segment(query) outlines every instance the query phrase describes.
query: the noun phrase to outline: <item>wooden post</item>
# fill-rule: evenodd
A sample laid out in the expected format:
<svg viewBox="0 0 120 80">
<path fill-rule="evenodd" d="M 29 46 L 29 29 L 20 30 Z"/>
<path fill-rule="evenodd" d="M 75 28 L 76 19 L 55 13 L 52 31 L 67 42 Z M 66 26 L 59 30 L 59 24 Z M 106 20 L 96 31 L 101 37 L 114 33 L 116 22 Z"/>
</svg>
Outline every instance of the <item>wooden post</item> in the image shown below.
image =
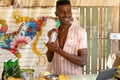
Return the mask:
<svg viewBox="0 0 120 80">
<path fill-rule="evenodd" d="M 120 32 L 120 6 L 119 8 L 119 34 Z M 120 40 L 119 42 L 119 52 L 120 50 Z"/>
<path fill-rule="evenodd" d="M 99 21 L 98 25 L 99 23 L 99 70 L 101 70 L 102 57 L 102 30 L 103 24 L 102 26 L 103 22 L 102 24 L 103 20 L 103 18 L 102 20 L 103 16 L 102 13 L 103 15 L 102 8 L 101 6 L 100 8 Z"/>
<path fill-rule="evenodd" d="M 113 25 L 112 23 L 112 29 L 113 31 L 111 32 L 118 33 L 119 33 L 119 6 L 115 6 L 114 8 L 113 6 L 112 13 L 112 18 L 113 22 L 112 20 Z M 119 50 L 119 41 L 115 40 L 112 40 L 112 53 L 114 54 L 118 54 Z M 119 62 L 120 60 L 118 59 L 117 58 L 114 62 L 113 67 L 120 65 L 119 64 L 118 60 Z"/>
</svg>

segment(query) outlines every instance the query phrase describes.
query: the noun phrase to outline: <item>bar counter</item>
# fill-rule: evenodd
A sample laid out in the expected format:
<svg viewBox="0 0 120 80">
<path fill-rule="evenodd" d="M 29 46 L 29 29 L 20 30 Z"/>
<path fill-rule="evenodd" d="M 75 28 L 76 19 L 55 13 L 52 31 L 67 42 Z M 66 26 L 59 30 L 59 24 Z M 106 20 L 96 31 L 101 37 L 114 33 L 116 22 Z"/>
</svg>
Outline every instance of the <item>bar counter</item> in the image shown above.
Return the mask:
<svg viewBox="0 0 120 80">
<path fill-rule="evenodd" d="M 70 75 L 68 76 L 69 80 L 96 80 L 97 74 L 92 74 L 90 75 L 80 75 L 82 76 L 78 75 Z"/>
</svg>

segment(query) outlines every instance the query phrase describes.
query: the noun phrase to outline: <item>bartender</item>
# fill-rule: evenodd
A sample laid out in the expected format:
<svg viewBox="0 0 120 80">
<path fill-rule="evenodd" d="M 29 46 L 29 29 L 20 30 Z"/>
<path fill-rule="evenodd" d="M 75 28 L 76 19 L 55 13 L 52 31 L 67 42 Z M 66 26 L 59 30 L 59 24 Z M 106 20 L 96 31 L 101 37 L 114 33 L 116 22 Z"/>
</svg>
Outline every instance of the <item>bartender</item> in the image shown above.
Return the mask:
<svg viewBox="0 0 120 80">
<path fill-rule="evenodd" d="M 82 67 L 86 66 L 88 53 L 87 44 L 87 37 L 86 30 L 83 28 L 77 23 L 73 22 L 71 7 L 71 3 L 70 0 L 58 0 L 56 3 L 56 10 L 55 14 L 60 21 L 60 25 L 59 28 L 50 30 L 48 33 L 48 37 L 50 38 L 51 34 L 54 32 L 58 33 L 57 34 L 57 38 L 55 42 L 50 42 L 50 40 L 48 41 L 46 45 L 48 49 L 47 54 L 46 52 L 47 59 L 50 63 L 50 71 L 52 74 L 56 74 L 61 75 L 59 74 L 70 75 L 82 75 Z"/>
</svg>

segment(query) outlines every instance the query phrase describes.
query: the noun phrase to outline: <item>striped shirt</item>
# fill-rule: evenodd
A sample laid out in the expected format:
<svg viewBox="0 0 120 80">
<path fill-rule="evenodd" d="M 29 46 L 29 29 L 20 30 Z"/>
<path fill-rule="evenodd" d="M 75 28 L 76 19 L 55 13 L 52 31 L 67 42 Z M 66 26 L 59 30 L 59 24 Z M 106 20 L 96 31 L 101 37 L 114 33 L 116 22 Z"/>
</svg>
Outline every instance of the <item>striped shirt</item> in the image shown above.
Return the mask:
<svg viewBox="0 0 120 80">
<path fill-rule="evenodd" d="M 69 27 L 68 33 L 65 44 L 64 45 L 63 50 L 71 54 L 77 55 L 77 51 L 78 49 L 87 48 L 87 35 L 85 29 L 84 29 L 77 24 L 73 23 L 70 28 Z M 51 73 L 56 74 L 60 75 L 59 74 L 75 75 L 81 75 L 82 73 L 82 68 L 79 66 L 69 61 L 60 55 L 56 53 L 54 53 L 54 55 L 53 59 L 51 63 Z"/>
</svg>

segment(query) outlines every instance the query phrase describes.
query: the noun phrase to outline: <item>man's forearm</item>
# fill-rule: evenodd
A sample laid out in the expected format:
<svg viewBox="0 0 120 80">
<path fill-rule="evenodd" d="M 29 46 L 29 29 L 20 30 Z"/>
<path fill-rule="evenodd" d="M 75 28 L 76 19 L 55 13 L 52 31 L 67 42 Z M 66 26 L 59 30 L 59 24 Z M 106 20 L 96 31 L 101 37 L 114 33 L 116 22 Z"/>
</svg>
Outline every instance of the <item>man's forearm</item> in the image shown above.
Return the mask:
<svg viewBox="0 0 120 80">
<path fill-rule="evenodd" d="M 81 66 L 82 67 L 86 64 L 87 56 L 79 56 L 71 54 L 70 54 L 66 52 L 61 49 L 58 49 L 56 52 L 68 60 L 76 64 L 77 65 Z M 86 52 L 85 54 L 87 54 Z"/>
</svg>

